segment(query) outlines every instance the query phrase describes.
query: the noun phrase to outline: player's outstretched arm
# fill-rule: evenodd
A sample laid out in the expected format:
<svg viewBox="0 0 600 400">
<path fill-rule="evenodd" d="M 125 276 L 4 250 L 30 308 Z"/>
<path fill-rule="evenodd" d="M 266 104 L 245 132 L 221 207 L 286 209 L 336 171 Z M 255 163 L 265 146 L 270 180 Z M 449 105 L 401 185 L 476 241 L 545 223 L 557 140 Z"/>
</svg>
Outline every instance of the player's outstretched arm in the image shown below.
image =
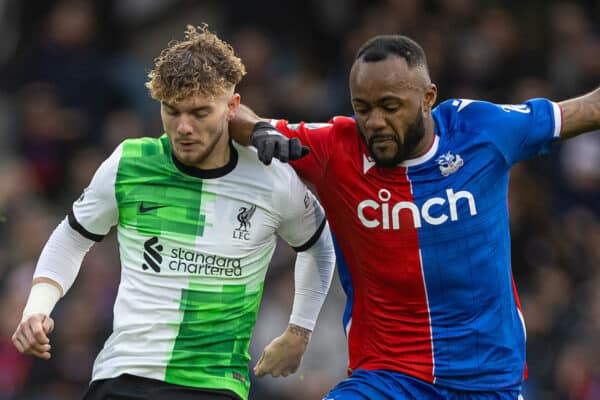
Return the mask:
<svg viewBox="0 0 600 400">
<path fill-rule="evenodd" d="M 23 312 L 22 320 L 18 325 L 11 339 L 18 351 L 24 354 L 28 354 L 43 359 L 50 359 L 50 341 L 48 336 L 52 331 L 54 327 L 54 321 L 49 315 L 57 302 L 62 295 L 62 289 L 57 281 L 47 278 L 37 278 L 33 280 L 32 287 L 27 303 Z"/>
<path fill-rule="evenodd" d="M 257 149 L 258 157 L 264 164 L 269 165 L 274 157 L 283 162 L 296 160 L 308 154 L 309 150 L 308 147 L 302 145 L 297 138 L 287 138 L 277 131 L 266 119 L 258 117 L 251 109 L 244 105 L 240 105 L 234 118 L 229 121 L 229 132 L 232 138 L 239 143 L 247 146 L 252 145 Z"/>
<path fill-rule="evenodd" d="M 561 107 L 563 120 L 562 124 L 561 139 L 563 140 L 571 138 L 585 132 L 600 129 L 600 87 L 595 90 L 582 96 L 560 102 L 559 105 Z"/>
</svg>

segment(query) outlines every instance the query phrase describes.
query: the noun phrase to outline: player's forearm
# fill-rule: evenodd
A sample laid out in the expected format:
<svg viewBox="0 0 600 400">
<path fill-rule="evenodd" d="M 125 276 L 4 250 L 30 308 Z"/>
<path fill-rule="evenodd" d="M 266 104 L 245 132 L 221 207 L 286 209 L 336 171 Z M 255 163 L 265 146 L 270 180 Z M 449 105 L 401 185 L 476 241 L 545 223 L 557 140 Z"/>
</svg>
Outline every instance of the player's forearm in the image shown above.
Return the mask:
<svg viewBox="0 0 600 400">
<path fill-rule="evenodd" d="M 290 326 L 294 325 L 309 331 L 313 330 L 319 313 L 329 290 L 333 274 L 335 262 L 335 254 L 328 225 L 326 225 L 318 241 L 310 248 L 305 251 L 298 253 L 295 269 L 295 291 L 294 302 L 292 312 L 290 319 Z"/>
<path fill-rule="evenodd" d="M 35 278 L 32 283 L 32 287 L 23 311 L 23 319 L 34 314 L 41 314 L 49 316 L 63 293 L 60 285 L 54 280 L 47 278 Z"/>
<path fill-rule="evenodd" d="M 306 328 L 290 323 L 287 328 L 287 332 L 294 337 L 305 344 L 308 344 L 312 332 L 313 331 Z"/>
<path fill-rule="evenodd" d="M 251 144 L 251 137 L 254 126 L 257 122 L 262 121 L 268 122 L 268 119 L 261 118 L 256 115 L 253 110 L 246 106 L 241 104 L 238 109 L 234 118 L 229 121 L 229 132 L 231 137 L 237 142 L 247 146 Z"/>
<path fill-rule="evenodd" d="M 562 140 L 567 139 L 592 130 L 600 129 L 600 87 L 595 90 L 585 95 L 558 103 L 562 110 L 562 119 L 563 117 L 561 136 Z"/>
<path fill-rule="evenodd" d="M 66 217 L 55 229 L 46 243 L 39 258 L 34 274 L 33 287 L 39 284 L 54 285 L 59 291 L 59 298 L 67 292 L 74 281 L 79 271 L 83 257 L 95 242 L 82 236 L 70 227 Z"/>
</svg>

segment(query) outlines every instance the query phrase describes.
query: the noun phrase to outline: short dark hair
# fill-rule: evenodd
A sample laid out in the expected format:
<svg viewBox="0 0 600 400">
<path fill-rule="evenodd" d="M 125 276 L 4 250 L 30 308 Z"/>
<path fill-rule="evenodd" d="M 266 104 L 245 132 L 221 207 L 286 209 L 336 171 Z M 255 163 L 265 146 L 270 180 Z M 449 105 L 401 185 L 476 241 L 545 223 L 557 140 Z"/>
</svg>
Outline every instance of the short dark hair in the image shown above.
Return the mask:
<svg viewBox="0 0 600 400">
<path fill-rule="evenodd" d="M 360 60 L 366 62 L 376 62 L 384 60 L 391 55 L 399 56 L 405 59 L 409 68 L 420 66 L 427 67 L 425 52 L 419 44 L 413 40 L 403 35 L 379 35 L 370 39 L 361 46 L 357 53 L 355 60 Z"/>
</svg>

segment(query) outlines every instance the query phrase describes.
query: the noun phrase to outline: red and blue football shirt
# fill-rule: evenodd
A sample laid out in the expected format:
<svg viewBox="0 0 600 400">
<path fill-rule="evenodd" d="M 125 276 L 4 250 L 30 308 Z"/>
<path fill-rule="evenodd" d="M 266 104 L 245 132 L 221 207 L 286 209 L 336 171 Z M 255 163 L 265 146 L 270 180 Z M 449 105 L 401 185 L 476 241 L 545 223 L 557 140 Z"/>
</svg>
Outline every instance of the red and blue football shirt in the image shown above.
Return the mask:
<svg viewBox="0 0 600 400">
<path fill-rule="evenodd" d="M 525 328 L 511 272 L 509 222 L 507 202 L 509 169 L 516 162 L 544 152 L 550 143 L 560 137 L 561 115 L 558 104 L 538 98 L 518 105 L 500 105 L 478 101 L 451 99 L 434 108 L 435 135 L 429 151 L 417 158 L 407 160 L 394 168 L 380 168 L 373 162 L 352 118 L 336 117 L 327 124 L 290 124 L 282 119 L 273 123 L 287 137 L 297 137 L 312 150 L 308 156 L 291 163 L 299 174 L 315 186 L 335 237 L 340 278 L 348 299 L 344 320 L 349 349 L 349 368 L 397 371 L 442 386 L 465 390 L 487 390 L 517 388 L 525 375 Z"/>
</svg>

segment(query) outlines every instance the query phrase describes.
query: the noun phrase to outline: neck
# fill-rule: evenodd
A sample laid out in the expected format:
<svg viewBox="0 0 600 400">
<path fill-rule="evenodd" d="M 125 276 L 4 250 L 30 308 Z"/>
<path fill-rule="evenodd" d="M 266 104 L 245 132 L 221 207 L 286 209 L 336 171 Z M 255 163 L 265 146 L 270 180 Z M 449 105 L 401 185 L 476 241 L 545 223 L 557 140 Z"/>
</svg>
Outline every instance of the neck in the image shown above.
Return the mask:
<svg viewBox="0 0 600 400">
<path fill-rule="evenodd" d="M 220 168 L 228 164 L 230 157 L 231 150 L 228 141 L 224 141 L 223 143 L 219 142 L 207 157 L 202 161 L 191 166 L 200 169 L 204 169 L 204 170 Z"/>
<path fill-rule="evenodd" d="M 431 114 L 427 114 L 424 118 L 423 122 L 424 128 L 424 135 L 422 139 L 419 143 L 414 149 L 409 156 L 409 158 L 416 158 L 426 153 L 430 148 L 434 140 L 434 121 Z"/>
</svg>

